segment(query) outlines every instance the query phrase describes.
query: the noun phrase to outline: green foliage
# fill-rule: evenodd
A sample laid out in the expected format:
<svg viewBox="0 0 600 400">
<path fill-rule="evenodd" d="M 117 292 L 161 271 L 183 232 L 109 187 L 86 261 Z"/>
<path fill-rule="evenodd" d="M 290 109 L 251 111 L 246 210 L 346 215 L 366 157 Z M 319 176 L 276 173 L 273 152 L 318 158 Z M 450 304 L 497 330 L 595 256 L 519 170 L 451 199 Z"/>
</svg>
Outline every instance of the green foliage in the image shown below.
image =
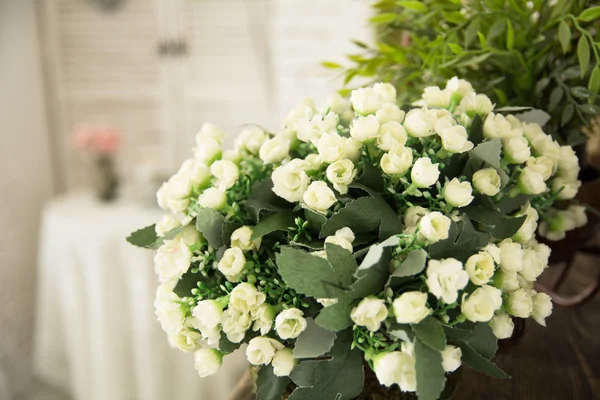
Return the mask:
<svg viewBox="0 0 600 400">
<path fill-rule="evenodd" d="M 156 249 L 162 244 L 162 240 L 157 237 L 155 229 L 155 224 L 154 224 L 138 230 L 130 234 L 130 235 L 126 240 L 130 243 L 136 246 L 141 247 L 152 249 Z"/>
<path fill-rule="evenodd" d="M 439 321 L 432 317 L 427 317 L 419 323 L 411 325 L 412 330 L 422 343 L 434 350 L 441 352 L 446 348 L 446 339 L 444 331 Z"/>
<path fill-rule="evenodd" d="M 330 351 L 337 336 L 336 333 L 325 329 L 316 324 L 313 319 L 308 318 L 307 320 L 307 327 L 298 337 L 294 349 L 294 357 L 298 359 L 307 358 L 316 358 Z"/>
<path fill-rule="evenodd" d="M 217 249 L 225 245 L 225 242 L 223 236 L 223 230 L 225 222 L 225 217 L 217 211 L 209 208 L 203 208 L 198 211 L 196 219 L 196 227 L 203 235 L 208 242 L 213 248 Z"/>
<path fill-rule="evenodd" d="M 256 394 L 256 400 L 280 400 L 284 391 L 291 380 L 289 377 L 279 377 L 274 374 L 272 365 L 268 365 L 260 368 L 256 380 L 257 391 Z"/>
<path fill-rule="evenodd" d="M 442 366 L 442 357 L 440 352 L 433 349 L 427 345 L 420 339 L 415 341 L 414 347 L 417 388 L 417 392 L 419 400 L 437 400 L 444 387 L 445 381 L 444 370 Z"/>
<path fill-rule="evenodd" d="M 550 112 L 552 118 L 547 129 L 569 143 L 582 142 L 581 126 L 600 113 L 598 96 L 583 98 L 572 95 L 570 89 L 576 87 L 586 87 L 596 95 L 600 89 L 600 31 L 597 27 L 600 19 L 600 7 L 589 0 L 560 0 L 551 5 L 544 1 L 514 0 L 510 1 L 482 0 L 467 1 L 424 0 L 420 1 L 380 1 L 374 4 L 376 15 L 369 20 L 377 28 L 378 40 L 372 48 L 358 42 L 359 52 L 349 55 L 350 66 L 344 69 L 347 84 L 358 77 L 391 82 L 397 87 L 401 102 L 405 103 L 419 95 L 425 86 L 440 85 L 454 75 L 472 82 L 475 91 L 489 95 L 498 106 L 529 106 Z"/>
<path fill-rule="evenodd" d="M 290 227 L 294 227 L 294 222 L 297 214 L 291 211 L 285 211 L 283 212 L 275 213 L 263 219 L 254 227 L 253 232 L 251 239 L 255 240 L 275 231 L 287 231 Z"/>
</svg>

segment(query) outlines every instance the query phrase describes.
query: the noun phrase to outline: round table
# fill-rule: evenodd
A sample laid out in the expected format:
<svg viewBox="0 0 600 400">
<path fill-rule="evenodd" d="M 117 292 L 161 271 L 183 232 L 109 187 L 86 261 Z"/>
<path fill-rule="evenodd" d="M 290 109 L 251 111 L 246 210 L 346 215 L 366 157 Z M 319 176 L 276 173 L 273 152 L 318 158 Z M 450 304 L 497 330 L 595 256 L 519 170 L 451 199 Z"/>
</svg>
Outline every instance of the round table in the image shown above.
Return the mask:
<svg viewBox="0 0 600 400">
<path fill-rule="evenodd" d="M 211 400 L 226 399 L 248 367 L 242 352 L 226 357 L 220 371 L 214 377 L 199 379 L 193 367 L 193 356 L 170 347 L 154 313 L 153 305 L 157 283 L 152 263 L 153 251 L 137 248 L 126 242 L 125 238 L 130 232 L 158 221 L 161 216 L 159 209 L 143 207 L 133 201 L 119 200 L 113 203 L 101 203 L 88 193 L 76 193 L 57 199 L 48 204 L 43 213 L 39 258 L 34 363 L 34 370 L 40 378 L 69 392 L 75 400 Z"/>
</svg>

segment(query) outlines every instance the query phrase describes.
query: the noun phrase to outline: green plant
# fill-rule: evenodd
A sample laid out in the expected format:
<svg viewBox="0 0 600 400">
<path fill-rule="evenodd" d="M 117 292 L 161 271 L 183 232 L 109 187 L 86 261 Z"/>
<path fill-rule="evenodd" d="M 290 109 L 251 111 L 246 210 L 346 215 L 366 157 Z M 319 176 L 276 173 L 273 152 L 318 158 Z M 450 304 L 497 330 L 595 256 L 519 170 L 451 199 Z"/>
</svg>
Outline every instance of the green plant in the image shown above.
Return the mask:
<svg viewBox="0 0 600 400">
<path fill-rule="evenodd" d="M 509 106 L 528 106 L 546 111 L 551 117 L 545 129 L 561 141 L 574 145 L 586 140 L 580 129 L 600 112 L 600 7 L 587 0 L 562 0 L 556 1 L 534 0 L 434 0 L 412 1 L 380 0 L 373 5 L 376 15 L 369 20 L 377 26 L 378 40 L 373 47 L 355 41 L 361 52 L 347 56 L 353 65 L 346 67 L 330 62 L 323 63 L 327 68 L 342 69 L 347 85 L 356 77 L 367 77 L 392 83 L 397 87 L 401 101 L 419 96 L 425 86 L 437 85 L 454 76 L 466 78 L 472 83 L 475 90 L 491 97 L 498 107 Z"/>
</svg>

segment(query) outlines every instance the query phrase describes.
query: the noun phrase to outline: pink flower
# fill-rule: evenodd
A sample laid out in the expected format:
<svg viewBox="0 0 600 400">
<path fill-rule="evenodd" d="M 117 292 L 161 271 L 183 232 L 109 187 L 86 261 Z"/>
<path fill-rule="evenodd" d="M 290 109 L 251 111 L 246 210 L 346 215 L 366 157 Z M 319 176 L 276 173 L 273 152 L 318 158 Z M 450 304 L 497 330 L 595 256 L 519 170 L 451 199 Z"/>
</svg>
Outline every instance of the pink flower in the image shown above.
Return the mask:
<svg viewBox="0 0 600 400">
<path fill-rule="evenodd" d="M 117 128 L 103 127 L 81 126 L 74 131 L 73 138 L 73 143 L 78 150 L 93 153 L 99 155 L 110 155 L 116 152 L 120 146 L 121 139 L 119 130 Z"/>
</svg>

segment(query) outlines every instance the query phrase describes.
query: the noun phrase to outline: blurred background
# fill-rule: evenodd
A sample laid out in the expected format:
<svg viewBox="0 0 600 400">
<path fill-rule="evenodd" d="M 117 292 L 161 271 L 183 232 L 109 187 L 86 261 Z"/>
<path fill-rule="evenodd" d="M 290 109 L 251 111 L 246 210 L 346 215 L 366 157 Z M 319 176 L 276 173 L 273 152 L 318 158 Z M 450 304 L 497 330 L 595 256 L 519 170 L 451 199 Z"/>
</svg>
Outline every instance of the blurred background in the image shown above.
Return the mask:
<svg viewBox="0 0 600 400">
<path fill-rule="evenodd" d="M 323 60 L 340 60 L 353 48 L 351 38 L 369 42 L 371 34 L 366 23 L 370 11 L 367 1 L 315 0 L 0 0 L 0 199 L 0 399 L 34 399 L 161 400 L 169 398 L 218 400 L 226 397 L 246 368 L 242 360 L 232 360 L 214 380 L 200 381 L 195 374 L 191 358 L 170 349 L 153 313 L 155 284 L 151 253 L 130 247 L 123 239 L 132 229 L 152 223 L 161 217 L 153 196 L 159 184 L 189 156 L 196 132 L 204 122 L 211 121 L 228 133 L 228 145 L 244 124 L 255 123 L 277 130 L 286 112 L 308 95 L 320 106 L 342 82 L 318 64 Z"/>
</svg>

